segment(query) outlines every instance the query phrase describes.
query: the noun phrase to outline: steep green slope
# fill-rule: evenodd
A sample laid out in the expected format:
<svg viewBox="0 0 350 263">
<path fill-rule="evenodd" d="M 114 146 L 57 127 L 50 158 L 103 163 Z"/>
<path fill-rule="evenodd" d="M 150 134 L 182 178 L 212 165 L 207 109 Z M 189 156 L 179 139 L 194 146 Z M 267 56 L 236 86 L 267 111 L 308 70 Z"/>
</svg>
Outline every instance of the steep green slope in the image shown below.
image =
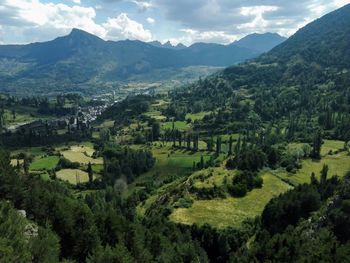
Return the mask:
<svg viewBox="0 0 350 263">
<path fill-rule="evenodd" d="M 349 52 L 350 48 L 350 4 L 319 19 L 302 29 L 289 39 L 266 54 L 256 59 L 240 65 L 230 67 L 206 79 L 193 84 L 173 93 L 173 103 L 171 107 L 185 109 L 187 113 L 195 113 L 199 111 L 217 111 L 216 116 L 212 116 L 211 120 L 207 119 L 205 126 L 223 130 L 232 129 L 230 123 L 235 122 L 234 129 L 247 129 L 246 123 L 250 117 L 254 119 L 255 125 L 259 125 L 259 121 L 275 122 L 278 120 L 283 127 L 293 133 L 311 133 L 319 126 L 326 130 L 331 130 L 330 135 L 343 140 L 348 140 L 350 136 L 348 129 L 350 121 L 349 114 L 350 92 L 349 88 L 350 76 Z"/>
<path fill-rule="evenodd" d="M 287 62 L 292 60 L 294 56 L 299 56 L 308 63 L 316 63 L 322 66 L 328 67 L 328 66 L 341 68 L 344 67 L 348 68 L 350 65 L 350 51 L 349 47 L 350 25 L 350 4 L 342 8 L 328 14 L 321 18 L 316 20 L 300 30 L 286 41 L 268 53 L 266 57 L 267 61 Z"/>
</svg>

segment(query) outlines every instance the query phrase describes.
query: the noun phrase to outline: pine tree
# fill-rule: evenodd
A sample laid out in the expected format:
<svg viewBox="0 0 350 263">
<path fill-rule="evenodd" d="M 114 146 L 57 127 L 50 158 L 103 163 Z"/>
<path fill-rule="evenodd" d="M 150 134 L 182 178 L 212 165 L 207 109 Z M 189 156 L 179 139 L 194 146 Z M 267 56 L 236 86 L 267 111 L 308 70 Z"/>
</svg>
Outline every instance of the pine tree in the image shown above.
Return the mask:
<svg viewBox="0 0 350 263">
<path fill-rule="evenodd" d="M 235 155 L 238 156 L 240 152 L 241 148 L 241 138 L 239 137 L 234 149 Z"/>
<path fill-rule="evenodd" d="M 321 172 L 320 183 L 321 185 L 325 185 L 326 181 L 327 181 L 327 177 L 329 168 L 328 165 L 324 164 L 322 169 Z"/>
<path fill-rule="evenodd" d="M 193 149 L 194 151 L 198 151 L 199 138 L 198 134 L 195 134 L 193 137 Z"/>
<path fill-rule="evenodd" d="M 176 145 L 176 140 L 177 134 L 177 130 L 172 130 L 172 133 L 173 147 L 177 146 Z"/>
<path fill-rule="evenodd" d="M 312 157 L 316 159 L 321 159 L 321 155 L 322 139 L 322 133 L 320 129 L 318 129 L 314 135 L 313 144 Z"/>
<path fill-rule="evenodd" d="M 29 164 L 30 166 L 28 158 L 26 157 L 25 156 L 23 163 L 24 174 L 27 175 L 29 175 Z"/>
<path fill-rule="evenodd" d="M 187 150 L 190 150 L 191 148 L 191 137 L 188 133 L 187 138 Z"/>
<path fill-rule="evenodd" d="M 159 139 L 160 135 L 160 126 L 159 122 L 154 122 L 152 125 L 152 129 L 153 141 L 157 141 Z"/>
<path fill-rule="evenodd" d="M 203 169 L 204 169 L 205 165 L 204 167 L 204 158 L 202 154 L 200 162 L 200 168 Z"/>
<path fill-rule="evenodd" d="M 207 149 L 208 151 L 212 151 L 213 149 L 214 144 L 214 140 L 213 137 L 209 137 L 211 138 L 206 142 L 207 144 Z"/>
<path fill-rule="evenodd" d="M 89 182 L 92 183 L 93 181 L 93 172 L 91 162 L 88 163 L 87 171 L 89 179 Z"/>
<path fill-rule="evenodd" d="M 221 136 L 219 136 L 217 137 L 216 146 L 216 155 L 219 155 L 221 152 L 221 145 L 222 143 Z"/>
<path fill-rule="evenodd" d="M 179 146 L 181 149 L 182 145 L 182 133 L 180 132 L 178 132 L 178 137 L 177 135 L 178 139 Z"/>
<path fill-rule="evenodd" d="M 316 176 L 314 172 L 312 172 L 311 176 L 310 181 L 312 185 L 318 185 L 318 182 Z"/>
<path fill-rule="evenodd" d="M 232 136 L 230 136 L 229 140 L 228 155 L 232 155 L 233 141 Z"/>
</svg>

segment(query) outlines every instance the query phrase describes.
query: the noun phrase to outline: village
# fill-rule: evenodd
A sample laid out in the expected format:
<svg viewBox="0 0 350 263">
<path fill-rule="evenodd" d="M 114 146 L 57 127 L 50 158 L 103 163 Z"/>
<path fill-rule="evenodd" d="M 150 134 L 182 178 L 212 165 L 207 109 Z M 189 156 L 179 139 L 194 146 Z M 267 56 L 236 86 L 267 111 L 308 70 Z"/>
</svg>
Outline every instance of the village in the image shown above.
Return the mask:
<svg viewBox="0 0 350 263">
<path fill-rule="evenodd" d="M 78 107 L 74 115 L 68 115 L 63 117 L 57 118 L 43 119 L 39 119 L 10 126 L 7 128 L 5 128 L 5 132 L 10 133 L 16 133 L 18 132 L 24 134 L 44 134 L 42 133 L 48 134 L 56 131 L 61 133 L 66 132 L 73 132 L 77 130 L 86 130 L 91 128 L 91 123 L 97 119 L 97 117 L 111 104 L 106 102 L 106 104 L 99 106 Z"/>
</svg>

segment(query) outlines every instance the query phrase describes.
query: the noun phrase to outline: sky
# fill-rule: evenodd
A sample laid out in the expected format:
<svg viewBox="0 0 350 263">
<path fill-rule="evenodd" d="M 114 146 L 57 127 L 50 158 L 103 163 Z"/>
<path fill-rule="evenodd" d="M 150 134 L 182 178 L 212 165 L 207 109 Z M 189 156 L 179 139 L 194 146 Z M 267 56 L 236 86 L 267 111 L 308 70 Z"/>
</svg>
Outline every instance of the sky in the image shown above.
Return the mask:
<svg viewBox="0 0 350 263">
<path fill-rule="evenodd" d="M 52 40 L 57 37 L 67 35 L 74 28 L 79 28 L 107 40 L 122 40 L 126 39 L 148 41 L 158 40 L 162 42 L 170 41 L 174 44 L 181 43 L 188 45 L 197 42 L 211 42 L 225 44 L 230 43 L 252 33 L 258 33 L 273 32 L 288 37 L 295 33 L 299 28 L 329 12 L 350 3 L 350 0 L 231 0 L 0 0 L 0 44 L 22 44 Z"/>
</svg>

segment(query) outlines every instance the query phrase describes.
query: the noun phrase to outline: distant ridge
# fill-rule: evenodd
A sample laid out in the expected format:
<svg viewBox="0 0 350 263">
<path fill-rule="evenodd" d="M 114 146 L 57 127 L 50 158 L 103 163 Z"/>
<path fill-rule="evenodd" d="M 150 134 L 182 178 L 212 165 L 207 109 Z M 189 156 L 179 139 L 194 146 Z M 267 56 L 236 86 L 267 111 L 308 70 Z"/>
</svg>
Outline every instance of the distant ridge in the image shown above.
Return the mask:
<svg viewBox="0 0 350 263">
<path fill-rule="evenodd" d="M 147 43 L 140 41 L 129 40 L 117 41 L 106 41 L 94 35 L 79 29 L 73 29 L 68 35 L 46 42 L 23 45 L 6 45 L 0 46 L 0 74 L 1 90 L 9 91 L 28 88 L 35 90 L 40 87 L 44 89 L 59 90 L 74 89 L 78 86 L 83 87 L 97 83 L 103 83 L 126 80 L 147 74 L 152 75 L 154 71 L 167 69 L 174 70 L 191 66 L 224 67 L 240 63 L 258 56 L 261 52 L 236 45 L 226 45 L 202 43 L 197 43 L 187 47 L 182 44 L 174 46 L 169 42 L 162 44 L 158 42 Z"/>
<path fill-rule="evenodd" d="M 175 50 L 179 50 L 187 48 L 186 46 L 181 43 L 180 43 L 176 45 L 172 45 L 170 41 L 167 42 L 163 44 L 161 42 L 157 41 L 151 41 L 153 42 L 148 42 L 148 44 L 153 45 L 151 46 L 162 48 L 166 48 Z"/>
<path fill-rule="evenodd" d="M 242 47 L 253 50 L 257 52 L 263 53 L 269 51 L 276 46 L 284 42 L 287 38 L 283 37 L 276 33 L 269 33 L 261 34 L 255 33 L 247 36 L 231 44 L 241 47 Z"/>
</svg>

